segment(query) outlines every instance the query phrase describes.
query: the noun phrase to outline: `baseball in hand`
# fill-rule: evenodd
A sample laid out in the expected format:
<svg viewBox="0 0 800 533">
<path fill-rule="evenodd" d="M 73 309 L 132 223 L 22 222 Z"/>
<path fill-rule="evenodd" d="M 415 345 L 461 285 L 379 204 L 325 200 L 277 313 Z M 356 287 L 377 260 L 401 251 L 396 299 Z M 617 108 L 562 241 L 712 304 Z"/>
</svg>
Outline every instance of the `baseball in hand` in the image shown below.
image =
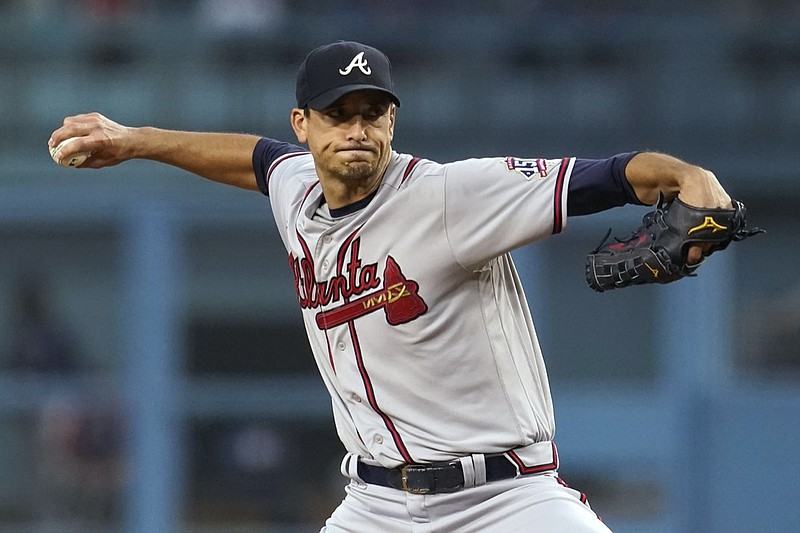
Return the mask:
<svg viewBox="0 0 800 533">
<path fill-rule="evenodd" d="M 65 139 L 55 147 L 50 148 L 50 154 L 54 161 L 60 165 L 66 167 L 77 167 L 84 163 L 89 155 L 88 153 L 81 153 L 83 152 L 76 153 L 67 158 L 62 158 L 61 152 L 64 147 L 78 138 L 76 137 Z"/>
</svg>

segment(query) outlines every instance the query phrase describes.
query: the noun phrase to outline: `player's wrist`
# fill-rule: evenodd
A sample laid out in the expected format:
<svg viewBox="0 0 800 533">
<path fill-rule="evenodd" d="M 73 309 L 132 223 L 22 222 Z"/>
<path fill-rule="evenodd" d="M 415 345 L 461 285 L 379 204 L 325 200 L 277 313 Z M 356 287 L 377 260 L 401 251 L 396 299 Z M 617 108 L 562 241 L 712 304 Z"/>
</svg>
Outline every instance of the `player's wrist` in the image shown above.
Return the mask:
<svg viewBox="0 0 800 533">
<path fill-rule="evenodd" d="M 164 138 L 166 132 L 158 128 L 147 126 L 141 127 L 127 127 L 123 136 L 124 142 L 121 148 L 121 156 L 125 159 L 142 159 L 163 160 L 163 156 L 167 144 Z"/>
</svg>

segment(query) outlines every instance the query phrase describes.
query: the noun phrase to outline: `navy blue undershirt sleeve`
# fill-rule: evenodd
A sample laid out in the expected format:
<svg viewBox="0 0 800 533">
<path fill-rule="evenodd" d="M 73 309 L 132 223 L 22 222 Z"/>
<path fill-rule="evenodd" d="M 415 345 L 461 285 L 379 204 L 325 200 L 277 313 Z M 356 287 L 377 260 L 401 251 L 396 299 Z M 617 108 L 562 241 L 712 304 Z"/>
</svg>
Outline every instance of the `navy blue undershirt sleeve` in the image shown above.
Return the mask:
<svg viewBox="0 0 800 533">
<path fill-rule="evenodd" d="M 300 152 L 306 152 L 304 148 L 293 144 L 264 137 L 262 137 L 257 143 L 254 149 L 252 158 L 254 171 L 259 189 L 263 194 L 268 196 L 269 192 L 267 180 L 267 174 L 272 163 L 280 157 L 289 153 Z"/>
<path fill-rule="evenodd" d="M 628 163 L 638 152 L 620 153 L 607 159 L 576 159 L 571 176 L 568 190 L 567 207 L 568 216 L 584 215 L 598 212 L 627 204 L 644 205 L 638 198 L 625 176 L 625 169 Z"/>
</svg>

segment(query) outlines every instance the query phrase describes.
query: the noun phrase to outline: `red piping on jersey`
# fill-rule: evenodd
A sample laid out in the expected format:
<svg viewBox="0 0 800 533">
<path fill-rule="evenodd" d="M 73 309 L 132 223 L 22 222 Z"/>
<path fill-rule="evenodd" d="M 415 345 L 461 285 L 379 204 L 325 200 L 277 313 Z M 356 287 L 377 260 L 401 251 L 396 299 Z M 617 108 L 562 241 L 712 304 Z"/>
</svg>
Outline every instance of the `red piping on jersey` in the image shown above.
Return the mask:
<svg viewBox="0 0 800 533">
<path fill-rule="evenodd" d="M 342 274 L 345 257 L 347 252 L 350 247 L 351 243 L 358 233 L 363 226 L 363 225 L 355 229 L 352 234 L 348 237 L 340 247 L 337 257 L 337 274 L 341 276 Z"/>
<path fill-rule="evenodd" d="M 344 260 L 345 252 L 354 238 L 355 238 L 360 228 L 359 226 L 346 240 L 344 244 L 340 250 L 337 259 L 337 273 L 341 275 Z M 328 326 L 325 322 L 327 315 L 324 313 L 319 313 L 317 321 L 321 320 L 324 326 L 320 328 L 325 331 L 329 360 L 332 369 L 336 374 L 333 352 L 330 345 L 330 339 L 328 335 Z M 314 259 L 311 253 L 309 245 L 305 241 L 300 232 L 296 230 L 296 235 L 305 256 L 309 263 L 312 270 L 315 270 L 314 263 Z M 317 182 L 307 190 L 303 203 L 315 186 Z M 292 261 L 292 257 L 290 253 L 290 264 Z M 298 286 L 295 291 L 299 291 Z"/>
<path fill-rule="evenodd" d="M 407 166 L 405 170 L 401 180 L 401 184 L 409 177 L 417 163 L 420 161 L 420 157 L 413 157 L 412 159 Z"/>
<path fill-rule="evenodd" d="M 553 461 L 547 464 L 531 466 L 526 466 L 522 460 L 513 450 L 508 452 L 507 455 L 518 467 L 520 474 L 531 474 L 545 472 L 551 470 L 556 470 L 558 467 L 558 456 L 556 447 L 554 441 L 552 444 Z"/>
<path fill-rule="evenodd" d="M 315 188 L 318 183 L 319 185 L 319 180 L 316 180 L 307 190 L 305 193 L 301 202 L 301 205 L 305 202 L 308 197 L 313 189 Z"/>
<path fill-rule="evenodd" d="M 413 461 L 392 420 L 382 411 L 377 402 L 371 380 L 364 364 L 359 341 L 355 328 L 355 323 L 353 319 L 348 322 L 348 327 L 352 342 L 357 364 L 365 389 L 369 403 L 372 408 L 382 419 L 385 425 L 391 434 L 394 442 L 398 450 L 406 462 L 412 463 Z M 337 274 L 342 275 L 346 251 L 361 229 L 360 225 L 345 241 L 340 248 L 339 254 L 337 260 Z M 347 296 L 343 297 L 345 303 L 349 303 L 350 298 Z"/>
<path fill-rule="evenodd" d="M 302 152 L 292 152 L 284 155 L 274 160 L 267 171 L 265 183 L 268 191 L 269 185 L 269 181 L 272 173 L 277 165 L 282 162 L 290 158 L 309 154 L 309 152 L 304 151 Z"/>
<path fill-rule="evenodd" d="M 332 352 L 328 331 L 326 328 L 324 331 L 325 335 L 327 348 L 329 356 L 329 363 L 330 361 L 332 371 L 336 376 L 336 370 L 333 355 L 333 350 Z"/>
<path fill-rule="evenodd" d="M 569 165 L 570 158 L 564 158 L 561 163 L 561 165 L 555 185 L 556 188 L 554 198 L 554 217 L 552 234 L 554 235 L 560 233 L 563 228 L 563 213 L 562 209 L 563 191 L 564 182 L 566 177 L 567 169 Z"/>
<path fill-rule="evenodd" d="M 560 477 L 556 476 L 557 482 L 566 488 L 574 490 L 580 494 L 579 498 L 582 504 L 589 506 L 588 502 L 588 498 L 585 493 L 576 490 L 571 487 Z M 602 519 L 598 514 L 598 519 L 602 521 Z"/>
<path fill-rule="evenodd" d="M 356 333 L 354 320 L 348 321 L 348 327 L 354 350 L 356 361 L 362 381 L 364 385 L 368 400 L 371 407 L 381 418 L 389 431 L 398 450 L 405 461 L 409 463 L 414 462 L 392 420 L 382 411 L 377 402 L 371 380 L 364 364 L 359 341 Z M 337 258 L 337 272 L 340 276 L 343 270 L 346 251 L 358 234 L 361 227 L 359 227 L 348 237 L 340 248 Z M 313 270 L 314 262 L 309 247 L 297 230 L 296 235 L 305 255 Z M 334 360 L 328 339 L 328 348 L 331 367 L 334 368 Z M 346 304 L 350 301 L 349 295 L 343 297 Z M 306 198 L 314 187 L 316 183 L 306 192 Z M 325 327 L 327 340 L 327 327 Z"/>
<path fill-rule="evenodd" d="M 349 321 L 349 329 L 358 367 L 362 378 L 370 405 L 375 412 L 382 418 L 385 425 L 391 434 L 397 448 L 406 463 L 413 463 L 414 461 L 410 455 L 392 420 L 381 410 L 377 403 L 371 381 L 365 367 L 355 327 L 354 321 Z"/>
</svg>

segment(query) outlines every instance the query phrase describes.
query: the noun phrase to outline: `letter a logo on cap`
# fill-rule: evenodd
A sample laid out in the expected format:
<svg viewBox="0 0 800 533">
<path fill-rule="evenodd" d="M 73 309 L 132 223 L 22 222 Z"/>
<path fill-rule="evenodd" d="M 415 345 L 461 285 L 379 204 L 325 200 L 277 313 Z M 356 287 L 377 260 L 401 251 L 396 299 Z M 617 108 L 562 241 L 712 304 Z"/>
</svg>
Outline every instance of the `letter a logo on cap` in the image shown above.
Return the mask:
<svg viewBox="0 0 800 533">
<path fill-rule="evenodd" d="M 366 58 L 364 58 L 364 52 L 362 51 L 357 54 L 351 61 L 347 67 L 343 69 L 339 69 L 339 73 L 344 76 L 349 74 L 353 69 L 357 67 L 365 75 L 370 75 L 372 71 L 367 62 Z"/>
</svg>

